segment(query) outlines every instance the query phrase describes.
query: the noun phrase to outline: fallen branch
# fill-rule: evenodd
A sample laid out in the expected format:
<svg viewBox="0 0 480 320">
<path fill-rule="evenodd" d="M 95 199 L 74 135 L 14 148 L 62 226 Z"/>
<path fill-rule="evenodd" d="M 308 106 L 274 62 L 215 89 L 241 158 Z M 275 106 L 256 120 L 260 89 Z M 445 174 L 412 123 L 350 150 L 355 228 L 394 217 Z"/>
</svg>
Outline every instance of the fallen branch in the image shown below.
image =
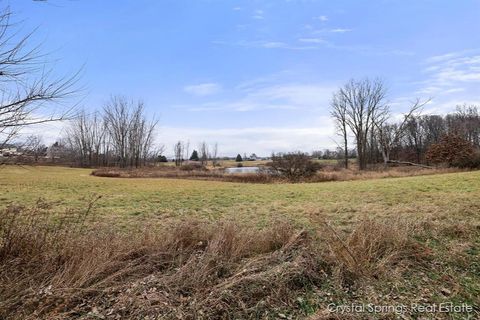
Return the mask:
<svg viewBox="0 0 480 320">
<path fill-rule="evenodd" d="M 419 164 L 411 162 L 402 161 L 392 160 L 388 160 L 387 163 L 401 164 L 406 165 L 416 166 L 424 168 L 433 169 L 435 169 L 435 167 Z"/>
</svg>

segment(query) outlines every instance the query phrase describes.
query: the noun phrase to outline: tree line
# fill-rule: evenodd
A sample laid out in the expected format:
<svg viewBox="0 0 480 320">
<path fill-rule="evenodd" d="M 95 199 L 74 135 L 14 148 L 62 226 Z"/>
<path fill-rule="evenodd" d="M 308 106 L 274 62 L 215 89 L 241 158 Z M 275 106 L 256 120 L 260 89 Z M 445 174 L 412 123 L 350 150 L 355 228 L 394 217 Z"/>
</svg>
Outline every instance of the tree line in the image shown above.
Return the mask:
<svg viewBox="0 0 480 320">
<path fill-rule="evenodd" d="M 174 153 L 174 160 L 176 166 L 182 166 L 186 160 L 198 162 L 201 166 L 205 166 L 209 160 L 211 161 L 213 166 L 218 165 L 219 156 L 218 155 L 218 143 L 214 143 L 211 147 L 203 140 L 198 146 L 198 152 L 195 148 L 190 155 L 190 142 L 184 142 L 179 140 L 173 147 Z"/>
<path fill-rule="evenodd" d="M 155 118 L 148 119 L 145 114 L 144 104 L 140 101 L 131 101 L 122 96 L 112 96 L 101 110 L 90 114 L 82 110 L 79 115 L 69 123 L 61 140 L 52 146 L 51 156 L 53 159 L 58 158 L 68 159 L 79 166 L 88 167 L 102 166 L 137 167 L 143 166 L 149 161 L 156 158 L 162 153 L 163 149 L 154 147 L 154 132 L 159 120 Z"/>
<path fill-rule="evenodd" d="M 383 82 L 377 79 L 373 80 L 365 79 L 360 81 L 354 80 L 350 81 L 333 94 L 331 102 L 331 115 L 335 123 L 337 132 L 341 138 L 340 148 L 343 152 L 344 166 L 348 168 L 348 160 L 351 150 L 350 145 L 352 138 L 359 169 L 363 170 L 372 164 L 382 163 L 386 165 L 391 162 L 400 161 L 408 161 L 420 164 L 427 164 L 435 158 L 438 163 L 439 159 L 428 155 L 428 151 L 435 145 L 446 141 L 446 136 L 454 136 L 464 141 L 474 149 L 480 149 L 480 117 L 478 107 L 465 105 L 457 107 L 456 112 L 444 116 L 440 115 L 422 115 L 422 109 L 430 100 L 423 101 L 416 99 L 408 108 L 407 112 L 402 115 L 400 121 L 396 120 L 386 99 L 387 91 Z"/>
</svg>

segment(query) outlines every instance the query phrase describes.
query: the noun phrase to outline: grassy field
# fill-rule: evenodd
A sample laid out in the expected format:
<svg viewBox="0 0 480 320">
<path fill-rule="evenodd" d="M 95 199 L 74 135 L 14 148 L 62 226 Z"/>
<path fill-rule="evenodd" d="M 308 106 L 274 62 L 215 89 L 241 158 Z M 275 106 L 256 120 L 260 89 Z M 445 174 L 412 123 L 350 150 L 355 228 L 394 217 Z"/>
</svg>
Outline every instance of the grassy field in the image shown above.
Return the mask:
<svg viewBox="0 0 480 320">
<path fill-rule="evenodd" d="M 194 218 L 205 219 L 212 222 L 231 220 L 246 226 L 275 227 L 277 220 L 289 220 L 295 225 L 294 229 L 314 230 L 320 239 L 316 245 L 302 245 L 303 250 L 285 255 L 285 250 L 262 252 L 259 257 L 241 254 L 233 263 L 231 255 L 221 267 L 233 273 L 225 279 L 218 279 L 207 285 L 203 282 L 191 286 L 200 292 L 194 299 L 204 299 L 212 286 L 216 288 L 221 283 L 241 283 L 241 288 L 231 291 L 232 295 L 244 292 L 244 296 L 232 296 L 231 300 L 254 304 L 247 309 L 242 309 L 241 305 L 229 310 L 229 316 L 236 314 L 242 317 L 266 309 L 247 299 L 253 295 L 249 291 L 258 286 L 255 281 L 275 282 L 286 277 L 310 277 L 312 262 L 308 257 L 313 250 L 321 250 L 318 256 L 326 265 L 325 278 L 317 279 L 314 287 L 288 283 L 282 288 L 263 286 L 269 290 L 265 297 L 279 314 L 271 314 L 270 318 L 298 317 L 316 314 L 318 319 L 331 319 L 316 310 L 325 310 L 327 302 L 344 303 L 408 304 L 413 303 L 427 304 L 449 302 L 476 306 L 478 315 L 480 285 L 480 171 L 410 177 L 336 182 L 288 184 L 242 184 L 213 181 L 164 179 L 108 178 L 90 176 L 91 170 L 55 167 L 2 166 L 0 170 L 0 208 L 16 203 L 31 207 L 40 199 L 49 205 L 50 210 L 61 213 L 69 209 L 84 210 L 89 200 L 95 195 L 103 196 L 96 204 L 93 218 L 100 225 L 116 225 L 128 231 L 131 226 L 144 223 L 150 227 L 172 225 Z M 172 313 L 193 305 L 184 298 L 184 271 L 191 275 L 202 270 L 206 262 L 201 260 L 198 265 L 186 264 L 185 268 L 171 267 L 179 282 L 167 284 L 173 275 L 168 273 L 155 288 L 179 286 L 179 299 Z M 217 243 L 213 253 L 206 248 L 204 259 L 225 259 L 226 249 L 218 249 L 219 243 L 241 242 L 242 251 L 252 245 L 251 239 L 265 239 L 264 235 L 253 234 L 251 228 L 246 231 L 228 231 L 232 238 Z M 244 270 L 259 271 L 258 261 L 269 261 L 273 265 L 254 277 L 238 278 Z M 292 290 L 292 295 L 274 303 L 273 299 L 284 289 Z M 465 314 L 437 314 L 438 318 L 465 319 Z M 150 243 L 151 247 L 165 246 L 161 236 L 159 242 Z M 290 246 L 292 241 L 285 237 L 281 246 Z M 225 317 L 226 305 L 216 305 Z M 163 304 L 173 303 L 172 298 L 163 297 Z M 223 289 L 219 291 L 218 302 L 225 298 Z M 175 230 L 173 240 L 184 235 Z M 326 223 L 333 229 L 333 238 L 328 228 L 322 227 Z M 130 241 L 145 244 L 141 237 Z M 289 262 L 296 253 L 299 262 Z M 199 273 L 197 278 L 202 279 L 204 273 Z M 214 309 L 209 304 L 204 310 Z M 271 274 L 267 270 L 280 270 Z M 268 280 L 271 275 L 278 280 Z M 168 246 L 161 250 L 173 250 Z"/>
<path fill-rule="evenodd" d="M 306 214 L 313 213 L 322 215 L 338 223 L 349 224 L 365 216 L 412 216 L 451 220 L 478 219 L 480 208 L 480 172 L 456 173 L 417 177 L 306 184 L 239 184 L 222 182 L 166 179 L 134 179 L 106 178 L 90 176 L 91 169 L 79 169 L 56 167 L 13 167 L 5 166 L 0 168 L 0 205 L 5 206 L 13 203 L 32 204 L 40 198 L 55 203 L 57 210 L 84 206 L 87 200 L 95 194 L 102 196 L 97 209 L 100 218 L 113 219 L 118 223 L 127 223 L 141 219 L 161 221 L 187 216 L 205 217 L 213 219 L 222 218 L 235 218 L 246 221 L 260 223 L 275 215 L 287 216 L 301 222 L 307 222 Z"/>
</svg>

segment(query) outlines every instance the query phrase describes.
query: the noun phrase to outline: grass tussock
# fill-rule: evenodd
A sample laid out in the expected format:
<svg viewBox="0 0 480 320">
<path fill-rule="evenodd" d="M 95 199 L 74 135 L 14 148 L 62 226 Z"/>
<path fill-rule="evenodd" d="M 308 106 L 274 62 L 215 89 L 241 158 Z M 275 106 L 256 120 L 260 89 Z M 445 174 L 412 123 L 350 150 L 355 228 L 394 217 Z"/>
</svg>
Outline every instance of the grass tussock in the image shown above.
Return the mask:
<svg viewBox="0 0 480 320">
<path fill-rule="evenodd" d="M 410 267 L 416 267 L 424 265 L 431 256 L 432 252 L 428 247 L 415 240 L 414 236 L 422 233 L 417 225 L 403 220 L 378 221 L 374 219 L 364 219 L 347 235 L 342 237 L 327 223 L 323 221 L 323 232 L 327 234 L 327 241 L 329 249 L 329 260 L 335 267 L 335 278 L 346 284 L 352 284 L 359 279 L 371 280 L 373 278 L 379 279 L 386 276 L 390 277 L 399 276 Z"/>
<path fill-rule="evenodd" d="M 34 208 L 10 207 L 0 212 L 0 319 L 59 319 L 84 317 L 108 319 L 154 317 L 189 319 L 275 318 L 279 314 L 289 314 L 290 318 L 304 317 L 313 310 L 325 308 L 321 300 L 305 306 L 305 297 L 319 288 L 331 286 L 333 290 L 362 284 L 363 280 L 376 281 L 393 271 L 401 278 L 403 271 L 428 263 L 431 251 L 414 239 L 421 230 L 414 225 L 399 221 L 381 222 L 370 220 L 360 221 L 351 231 L 342 231 L 325 223 L 307 231 L 287 222 L 279 221 L 264 228 L 250 227 L 230 221 L 212 222 L 190 219 L 155 230 L 150 230 L 145 226 L 121 231 L 112 226 L 85 224 L 93 202 L 83 212 L 71 212 L 61 217 L 49 215 L 49 207 L 40 201 Z"/>
</svg>

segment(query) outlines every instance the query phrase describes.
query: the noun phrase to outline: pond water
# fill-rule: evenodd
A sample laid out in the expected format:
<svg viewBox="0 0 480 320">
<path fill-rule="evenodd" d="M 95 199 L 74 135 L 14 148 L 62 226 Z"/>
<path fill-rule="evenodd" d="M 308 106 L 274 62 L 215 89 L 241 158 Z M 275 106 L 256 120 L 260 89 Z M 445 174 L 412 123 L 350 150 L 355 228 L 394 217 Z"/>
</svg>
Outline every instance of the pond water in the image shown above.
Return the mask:
<svg viewBox="0 0 480 320">
<path fill-rule="evenodd" d="M 225 173 L 236 173 L 234 174 L 243 173 L 257 173 L 261 170 L 260 169 L 259 167 L 233 167 L 229 168 L 225 168 Z"/>
</svg>

